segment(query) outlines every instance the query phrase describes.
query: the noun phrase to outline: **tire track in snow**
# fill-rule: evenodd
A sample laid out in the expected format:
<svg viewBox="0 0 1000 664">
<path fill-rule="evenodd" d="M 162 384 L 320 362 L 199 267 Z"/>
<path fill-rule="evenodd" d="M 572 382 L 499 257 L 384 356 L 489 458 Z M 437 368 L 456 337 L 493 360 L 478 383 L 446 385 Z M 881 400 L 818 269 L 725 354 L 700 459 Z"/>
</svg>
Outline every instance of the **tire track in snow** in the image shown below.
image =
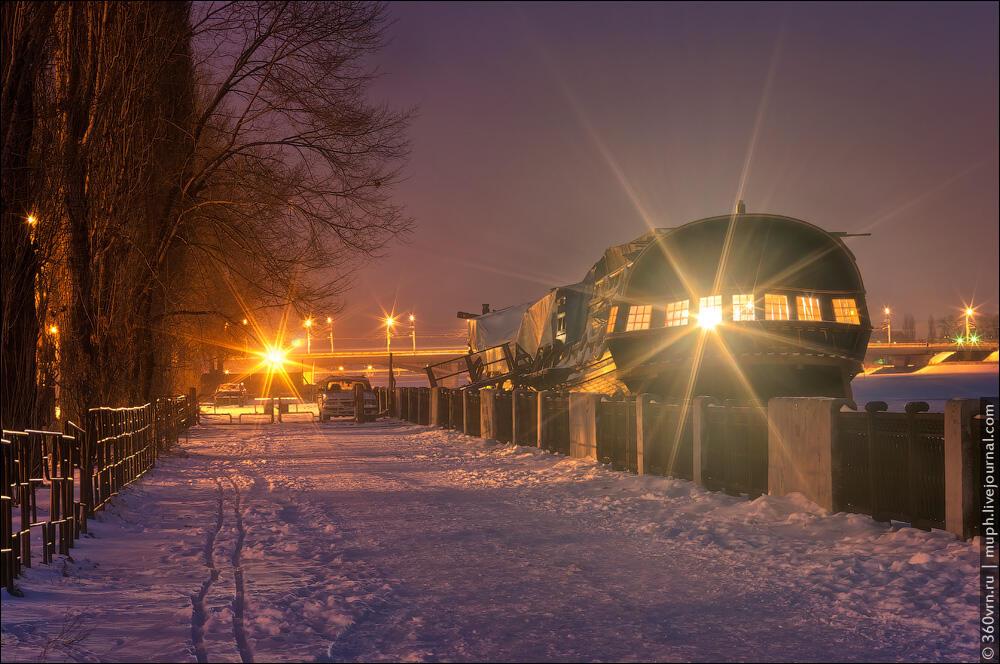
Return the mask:
<svg viewBox="0 0 1000 664">
<path fill-rule="evenodd" d="M 214 564 L 214 553 L 215 541 L 223 526 L 224 520 L 224 492 L 221 483 L 216 479 L 218 490 L 216 522 L 207 534 L 203 555 L 205 565 L 209 572 L 209 576 L 203 581 L 200 591 L 191 596 L 192 608 L 192 642 L 198 662 L 203 663 L 208 661 L 204 638 L 205 625 L 207 618 L 205 607 L 205 600 L 212 586 L 219 579 L 219 571 Z"/>
</svg>

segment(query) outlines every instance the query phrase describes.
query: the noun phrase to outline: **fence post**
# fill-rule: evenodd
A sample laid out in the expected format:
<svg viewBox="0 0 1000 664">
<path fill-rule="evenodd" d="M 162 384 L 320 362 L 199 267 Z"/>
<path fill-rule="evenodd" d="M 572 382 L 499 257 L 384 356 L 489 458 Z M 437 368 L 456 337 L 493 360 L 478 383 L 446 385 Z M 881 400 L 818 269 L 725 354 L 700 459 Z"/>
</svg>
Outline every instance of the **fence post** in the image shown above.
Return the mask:
<svg viewBox="0 0 1000 664">
<path fill-rule="evenodd" d="M 95 455 L 97 451 L 97 413 L 88 410 L 85 415 L 85 427 L 84 444 L 81 448 L 80 466 L 81 470 L 81 501 L 84 505 L 84 513 L 88 518 L 94 514 L 94 495 L 93 464 Z M 85 518 L 82 525 L 82 531 L 86 533 L 87 520 Z"/>
<path fill-rule="evenodd" d="M 432 387 L 430 390 L 430 426 L 435 426 L 439 427 L 444 426 L 445 418 L 442 417 L 441 409 L 441 405 L 445 400 L 445 395 L 442 391 L 448 389 L 440 387 Z"/>
<path fill-rule="evenodd" d="M 979 440 L 971 422 L 980 409 L 979 399 L 951 399 L 946 403 L 944 418 L 944 470 L 945 492 L 945 529 L 962 539 L 968 539 L 978 534 L 978 519 L 980 480 Z"/>
<path fill-rule="evenodd" d="M 768 428 L 768 486 L 770 494 L 781 496 L 798 491 L 824 509 L 832 512 L 835 508 L 833 480 L 838 415 L 843 405 L 849 403 L 842 399 L 815 397 L 801 398 L 781 397 L 771 399 L 767 406 Z"/>
<path fill-rule="evenodd" d="M 706 408 L 717 401 L 713 397 L 699 396 L 693 399 L 692 404 L 692 477 L 694 482 L 700 486 L 704 486 L 705 465 L 708 453 L 708 439 L 706 423 Z"/>
<path fill-rule="evenodd" d="M 484 389 L 479 392 L 480 400 L 480 437 L 484 439 L 496 439 L 498 427 L 497 423 L 496 400 L 496 390 L 492 389 Z"/>
<path fill-rule="evenodd" d="M 549 428 L 546 413 L 546 402 L 552 392 L 544 390 L 538 392 L 536 398 L 536 417 L 537 421 L 536 436 L 536 444 L 539 449 L 547 449 L 549 433 Z"/>
<path fill-rule="evenodd" d="M 602 395 L 595 393 L 588 393 L 577 392 L 569 394 L 569 426 L 570 456 L 576 458 L 588 458 L 597 461 L 597 407 Z"/>
<path fill-rule="evenodd" d="M 197 393 L 197 389 L 194 387 L 190 387 L 188 391 L 188 403 L 190 415 L 187 421 L 187 425 L 200 424 L 200 406 Z"/>
<path fill-rule="evenodd" d="M 651 395 L 647 393 L 641 393 L 636 396 L 635 404 L 636 455 L 636 470 L 638 475 L 644 475 L 648 472 L 646 466 L 647 462 L 646 443 L 647 436 L 652 443 L 652 422 L 648 421 L 650 406 L 652 399 Z"/>
</svg>

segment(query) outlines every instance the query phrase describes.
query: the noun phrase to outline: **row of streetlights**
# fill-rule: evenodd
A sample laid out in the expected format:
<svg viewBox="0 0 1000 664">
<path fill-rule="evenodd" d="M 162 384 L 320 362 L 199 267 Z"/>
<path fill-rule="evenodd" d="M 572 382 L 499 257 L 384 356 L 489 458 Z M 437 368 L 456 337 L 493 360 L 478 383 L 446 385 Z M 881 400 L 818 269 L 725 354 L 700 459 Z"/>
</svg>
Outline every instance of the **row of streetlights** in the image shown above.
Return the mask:
<svg viewBox="0 0 1000 664">
<path fill-rule="evenodd" d="M 389 314 L 383 320 L 386 332 L 386 348 L 387 352 L 391 352 L 391 341 L 394 328 L 399 324 L 399 317 Z M 312 331 L 316 324 L 314 318 L 310 317 L 303 320 L 303 326 L 306 330 L 306 350 L 307 354 L 311 352 Z M 416 350 L 416 319 L 415 314 L 408 314 L 409 330 L 409 335 L 411 339 L 412 349 L 415 354 Z M 328 326 L 329 337 L 330 353 L 334 353 L 335 343 L 333 318 L 328 316 L 326 322 Z"/>
<path fill-rule="evenodd" d="M 971 327 L 975 314 L 975 307 L 966 305 L 963 312 L 964 316 L 964 324 L 965 332 L 963 337 L 957 340 L 959 343 L 978 342 L 978 337 L 971 333 Z M 891 312 L 891 308 L 887 306 L 883 309 L 884 317 L 884 325 L 887 335 L 887 343 L 892 344 Z"/>
<path fill-rule="evenodd" d="M 391 347 L 392 331 L 398 320 L 396 316 L 390 314 L 385 317 L 383 321 L 386 329 L 386 349 L 387 353 L 391 352 Z M 410 334 L 412 345 L 412 351 L 416 353 L 416 337 L 415 314 L 408 314 L 408 320 L 410 324 Z"/>
</svg>

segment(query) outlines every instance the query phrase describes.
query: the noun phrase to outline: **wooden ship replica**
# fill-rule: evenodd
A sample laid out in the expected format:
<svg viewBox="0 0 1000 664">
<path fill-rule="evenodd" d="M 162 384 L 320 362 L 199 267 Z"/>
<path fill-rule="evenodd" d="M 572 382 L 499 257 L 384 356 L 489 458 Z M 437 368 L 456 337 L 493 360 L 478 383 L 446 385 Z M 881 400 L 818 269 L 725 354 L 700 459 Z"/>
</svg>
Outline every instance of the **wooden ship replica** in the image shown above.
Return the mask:
<svg viewBox="0 0 1000 664">
<path fill-rule="evenodd" d="M 748 214 L 741 203 L 737 213 L 698 220 L 671 229 L 655 229 L 630 242 L 608 248 L 579 283 L 553 288 L 537 301 L 479 315 L 459 314 L 468 320 L 470 353 L 459 361 L 426 367 L 431 386 L 458 378 L 470 389 L 490 386 L 632 394 L 646 392 L 677 399 L 706 394 L 721 399 L 765 401 L 777 396 L 822 396 L 851 398 L 850 380 L 859 373 L 872 328 L 866 304 L 864 285 L 853 254 L 843 241 L 844 233 L 829 232 L 802 220 L 771 214 Z"/>
</svg>

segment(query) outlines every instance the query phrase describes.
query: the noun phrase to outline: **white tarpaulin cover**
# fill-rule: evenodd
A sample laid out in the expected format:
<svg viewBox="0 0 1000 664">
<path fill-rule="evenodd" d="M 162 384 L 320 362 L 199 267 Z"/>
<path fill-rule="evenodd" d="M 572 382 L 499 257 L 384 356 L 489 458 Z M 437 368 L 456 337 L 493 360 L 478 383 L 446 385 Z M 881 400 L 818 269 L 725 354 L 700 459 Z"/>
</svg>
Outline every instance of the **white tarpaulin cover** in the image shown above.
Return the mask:
<svg viewBox="0 0 1000 664">
<path fill-rule="evenodd" d="M 486 314 L 473 319 L 469 320 L 469 341 L 472 351 L 475 352 L 507 342 L 515 340 L 524 314 L 532 303 L 524 303 Z"/>
<path fill-rule="evenodd" d="M 556 304 L 556 290 L 554 289 L 546 295 L 531 305 L 522 317 L 516 340 L 520 347 L 532 356 L 536 355 L 539 348 L 553 342 L 552 320 Z"/>
</svg>

